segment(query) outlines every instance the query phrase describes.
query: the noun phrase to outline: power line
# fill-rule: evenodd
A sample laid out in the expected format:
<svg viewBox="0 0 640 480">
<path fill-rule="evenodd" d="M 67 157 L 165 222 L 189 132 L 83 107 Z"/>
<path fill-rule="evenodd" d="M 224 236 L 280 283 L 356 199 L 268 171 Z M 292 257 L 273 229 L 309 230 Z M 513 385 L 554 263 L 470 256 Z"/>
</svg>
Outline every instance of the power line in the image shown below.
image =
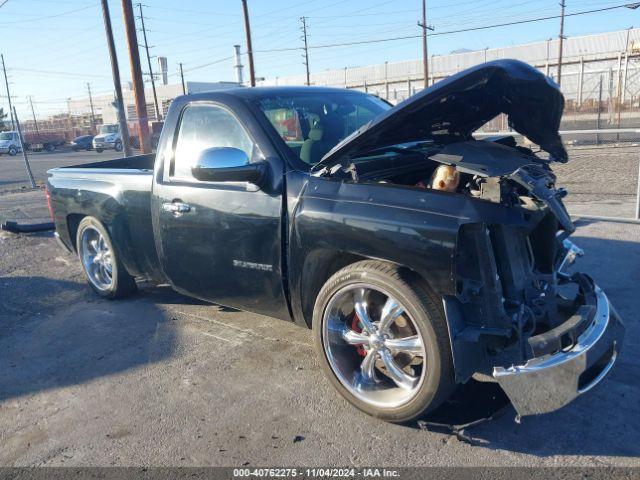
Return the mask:
<svg viewBox="0 0 640 480">
<path fill-rule="evenodd" d="M 204 68 L 209 66 L 227 61 L 233 58 L 233 56 L 229 56 L 217 60 L 193 67 L 188 69 L 184 69 L 183 71 L 184 73 L 191 72 L 198 69 Z M 170 74 L 173 75 L 177 75 L 175 74 Z"/>
<path fill-rule="evenodd" d="M 473 27 L 432 33 L 427 36 L 438 36 L 503 27 L 561 18 L 561 14 L 548 16 L 496 24 Z M 315 49 L 339 47 L 366 44 L 380 43 L 394 41 L 421 38 L 422 35 L 408 35 L 396 37 L 349 42 L 315 45 L 309 45 L 308 49 Z M 611 10 L 621 8 L 630 8 L 634 9 L 640 7 L 640 2 L 638 3 L 631 3 L 602 8 L 583 11 L 565 14 L 565 17 L 581 15 Z M 260 53 L 273 52 L 280 52 L 300 50 L 300 47 L 287 48 L 256 51 Z"/>
<path fill-rule="evenodd" d="M 19 71 L 39 74 L 56 75 L 64 75 L 78 77 L 76 76 L 80 75 L 88 77 L 101 78 L 109 78 L 109 75 L 101 75 L 85 73 L 76 73 L 68 72 L 54 71 L 34 69 L 11 67 L 10 70 L 13 71 Z"/>
<path fill-rule="evenodd" d="M 97 7 L 96 4 L 93 4 L 88 6 L 68 11 L 57 14 L 51 15 L 47 15 L 27 20 L 18 20 L 7 22 L 2 22 L 0 25 L 1 26 L 12 24 L 23 23 L 27 23 L 54 18 L 71 14 Z"/>
</svg>

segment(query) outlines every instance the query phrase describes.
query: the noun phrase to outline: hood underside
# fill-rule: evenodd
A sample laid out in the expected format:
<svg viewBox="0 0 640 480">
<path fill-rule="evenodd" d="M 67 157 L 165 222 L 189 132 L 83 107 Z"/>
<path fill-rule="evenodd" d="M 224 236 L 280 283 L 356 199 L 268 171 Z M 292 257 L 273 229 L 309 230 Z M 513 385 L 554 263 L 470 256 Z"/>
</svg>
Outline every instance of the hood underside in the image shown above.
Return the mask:
<svg viewBox="0 0 640 480">
<path fill-rule="evenodd" d="M 512 129 L 525 136 L 550 154 L 552 160 L 566 162 L 567 156 L 558 132 L 564 105 L 564 98 L 558 87 L 552 80 L 530 65 L 516 60 L 498 60 L 467 69 L 443 80 L 422 91 L 383 113 L 342 141 L 326 154 L 320 163 L 322 167 L 344 162 L 348 158 L 387 146 L 419 141 L 430 141 L 448 143 L 471 140 L 473 132 L 501 113 L 508 115 L 509 124 Z"/>
</svg>

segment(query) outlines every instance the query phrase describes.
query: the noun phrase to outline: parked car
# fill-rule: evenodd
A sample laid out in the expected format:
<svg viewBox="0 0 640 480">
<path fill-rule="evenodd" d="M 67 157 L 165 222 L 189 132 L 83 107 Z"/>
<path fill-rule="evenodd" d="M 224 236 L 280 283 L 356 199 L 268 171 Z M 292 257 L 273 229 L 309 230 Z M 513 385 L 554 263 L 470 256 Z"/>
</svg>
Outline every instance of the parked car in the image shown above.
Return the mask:
<svg viewBox="0 0 640 480">
<path fill-rule="evenodd" d="M 58 238 L 65 248 L 77 253 L 90 286 L 99 296 L 122 299 L 136 290 L 136 277 L 167 283 L 182 294 L 294 322 L 313 329 L 319 361 L 329 381 L 350 403 L 367 413 L 392 422 L 410 421 L 441 404 L 457 386 L 479 373 L 500 384 L 521 416 L 550 412 L 564 406 L 602 380 L 617 361 L 625 329 L 604 292 L 589 276 L 566 268 L 582 252 L 567 239 L 576 229 L 561 200 L 567 193 L 556 185 L 552 165 L 569 159 L 558 133 L 564 100 L 556 84 L 534 68 L 518 61 L 502 60 L 480 65 L 445 79 L 393 107 L 378 98 L 361 92 L 315 87 L 277 87 L 242 89 L 183 96 L 172 101 L 156 153 L 48 171 L 48 190 Z M 549 158 L 517 145 L 510 136 L 475 141 L 472 132 L 501 113 L 508 114 L 512 128 L 541 147 Z"/>
<path fill-rule="evenodd" d="M 93 147 L 96 151 L 96 152 L 101 153 L 105 150 L 112 149 L 118 152 L 122 151 L 123 147 L 119 126 L 118 124 L 104 124 L 99 127 L 99 133 L 92 139 Z"/>
<path fill-rule="evenodd" d="M 92 142 L 94 137 L 91 135 L 84 135 L 75 138 L 71 141 L 70 145 L 73 150 L 77 152 L 81 150 L 88 150 L 86 151 L 92 150 L 93 146 Z"/>
<path fill-rule="evenodd" d="M 17 131 L 8 131 L 6 132 L 0 132 L 0 155 L 4 153 L 14 156 L 21 151 L 21 145 L 19 135 Z"/>
</svg>

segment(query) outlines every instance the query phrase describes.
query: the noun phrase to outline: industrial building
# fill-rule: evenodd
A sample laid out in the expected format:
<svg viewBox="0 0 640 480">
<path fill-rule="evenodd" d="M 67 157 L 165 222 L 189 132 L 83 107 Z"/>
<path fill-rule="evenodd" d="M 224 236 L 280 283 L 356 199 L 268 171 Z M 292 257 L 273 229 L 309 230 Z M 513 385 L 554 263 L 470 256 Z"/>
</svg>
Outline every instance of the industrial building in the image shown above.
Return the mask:
<svg viewBox="0 0 640 480">
<path fill-rule="evenodd" d="M 564 41 L 561 86 L 566 99 L 580 104 L 589 99 L 597 99 L 601 77 L 603 82 L 603 99 L 620 94 L 623 102 L 631 98 L 637 99 L 640 88 L 639 68 L 640 48 L 640 28 L 629 29 L 592 35 L 567 37 Z M 311 85 L 331 86 L 365 90 L 394 102 L 399 101 L 423 88 L 424 81 L 422 59 L 397 62 L 386 62 L 382 64 L 329 70 L 322 72 L 311 72 Z M 535 66 L 557 81 L 556 75 L 558 60 L 558 38 L 544 41 L 505 47 L 468 51 L 446 55 L 434 55 L 429 58 L 429 84 L 469 67 L 492 60 L 509 58 L 522 60 Z M 261 85 L 302 85 L 306 82 L 305 74 L 268 78 L 258 83 Z"/>
<path fill-rule="evenodd" d="M 100 119 L 102 123 L 117 123 L 117 112 L 114 102 L 115 97 L 113 92 L 93 95 L 92 99 L 94 115 Z M 156 92 L 161 116 L 165 115 L 172 100 L 176 97 L 183 94 L 182 83 L 166 84 L 156 84 Z M 236 82 L 196 82 L 186 81 L 185 86 L 186 93 L 194 93 L 239 87 Z M 68 111 L 72 116 L 91 113 L 91 100 L 86 96 L 68 99 Z M 125 106 L 127 120 L 131 122 L 137 120 L 133 91 L 130 85 L 123 86 L 123 102 Z M 150 121 L 158 121 L 154 104 L 154 98 L 152 89 L 149 85 L 145 90 L 145 98 L 147 106 L 147 115 Z"/>
<path fill-rule="evenodd" d="M 590 35 L 568 37 L 564 40 L 561 87 L 566 99 L 564 128 L 599 127 L 605 124 L 628 124 L 635 121 L 640 99 L 640 28 L 629 29 Z M 328 70 L 321 72 L 311 72 L 311 85 L 330 86 L 366 91 L 396 103 L 424 88 L 422 59 L 387 62 L 381 64 Z M 458 52 L 446 55 L 432 55 L 429 59 L 429 85 L 463 69 L 496 59 L 515 58 L 533 65 L 557 81 L 558 38 L 508 47 Z M 56 115 L 58 122 L 72 124 L 76 134 L 90 127 L 91 100 L 86 96 L 68 99 L 68 115 Z M 160 115 L 164 116 L 172 99 L 183 93 L 182 83 L 168 84 L 166 70 L 167 58 L 160 58 L 161 71 L 156 86 Z M 237 82 L 185 82 L 185 90 L 189 93 L 235 88 L 243 83 L 240 47 L 235 45 L 234 69 Z M 94 123 L 117 123 L 113 92 L 92 95 Z M 258 79 L 258 85 L 303 85 L 306 81 L 305 74 Z M 123 94 L 128 122 L 137 121 L 131 85 L 124 85 Z M 145 90 L 149 121 L 157 121 L 152 89 L 149 85 Z M 490 128 L 505 128 L 505 119 L 501 119 Z"/>
</svg>

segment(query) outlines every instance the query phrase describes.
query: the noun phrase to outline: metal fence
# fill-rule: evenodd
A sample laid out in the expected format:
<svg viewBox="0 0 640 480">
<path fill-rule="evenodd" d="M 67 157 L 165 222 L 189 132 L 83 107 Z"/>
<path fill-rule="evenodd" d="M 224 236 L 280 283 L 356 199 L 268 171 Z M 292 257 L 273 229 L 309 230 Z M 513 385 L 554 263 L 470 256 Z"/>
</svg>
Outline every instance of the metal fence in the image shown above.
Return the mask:
<svg viewBox="0 0 640 480">
<path fill-rule="evenodd" d="M 567 186 L 570 193 L 567 202 L 572 213 L 583 216 L 640 220 L 640 65 L 640 29 L 630 29 L 617 32 L 567 39 L 566 54 L 563 61 L 561 88 L 565 98 L 565 109 L 561 124 L 561 134 L 572 159 L 569 164 L 558 166 L 559 183 Z M 420 61 L 408 61 L 329 71 L 313 75 L 311 83 L 359 90 L 374 94 L 395 104 L 422 90 L 424 83 Z M 501 49 L 480 51 L 430 58 L 430 85 L 464 68 L 498 58 L 518 58 L 528 62 L 554 79 L 558 61 L 549 55 L 558 47 L 553 40 L 527 45 Z M 506 116 L 500 115 L 480 129 L 479 135 L 500 133 L 511 134 Z M 294 77 L 267 79 L 264 84 L 301 84 L 304 80 Z M 524 143 L 527 139 L 517 138 Z"/>
</svg>

